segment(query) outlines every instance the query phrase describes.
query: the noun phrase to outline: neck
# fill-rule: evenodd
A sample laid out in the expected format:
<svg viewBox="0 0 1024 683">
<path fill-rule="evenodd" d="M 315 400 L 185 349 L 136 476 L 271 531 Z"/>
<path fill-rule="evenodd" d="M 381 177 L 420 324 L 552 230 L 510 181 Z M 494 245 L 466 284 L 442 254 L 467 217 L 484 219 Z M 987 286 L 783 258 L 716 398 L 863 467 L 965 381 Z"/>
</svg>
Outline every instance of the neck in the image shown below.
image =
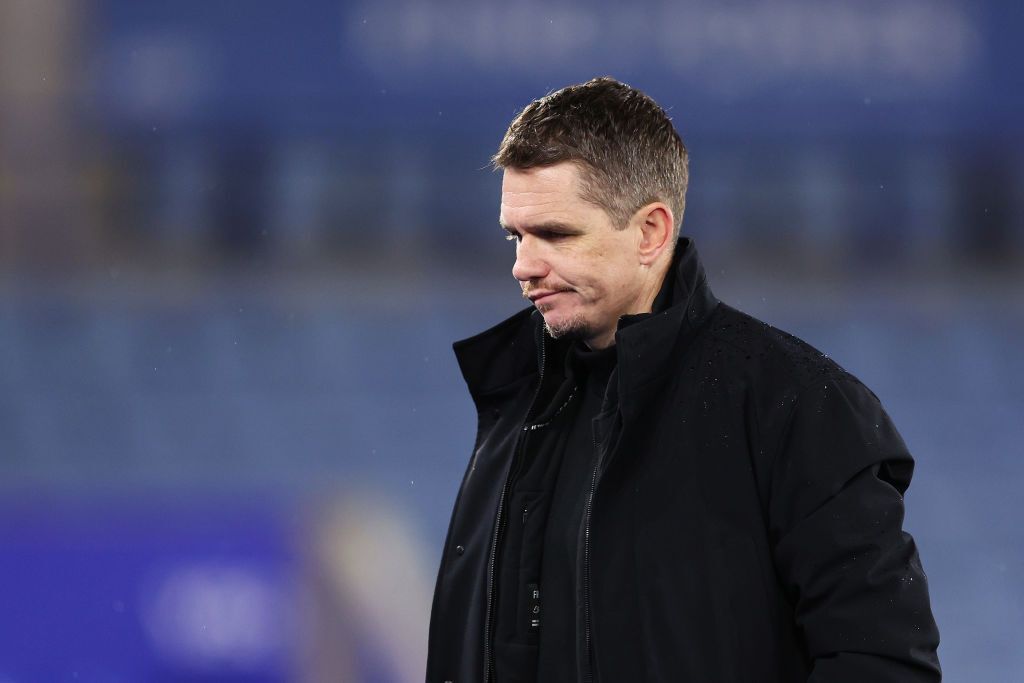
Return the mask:
<svg viewBox="0 0 1024 683">
<path fill-rule="evenodd" d="M 634 305 L 627 310 L 626 314 L 636 314 L 652 312 L 655 301 L 662 288 L 671 263 L 671 253 L 666 258 L 662 258 L 655 263 L 644 269 L 644 277 L 641 283 Z"/>
<path fill-rule="evenodd" d="M 615 330 L 610 331 L 612 332 L 589 339 L 584 340 L 585 345 L 591 350 L 602 350 L 614 345 L 615 341 L 614 340 Z"/>
</svg>

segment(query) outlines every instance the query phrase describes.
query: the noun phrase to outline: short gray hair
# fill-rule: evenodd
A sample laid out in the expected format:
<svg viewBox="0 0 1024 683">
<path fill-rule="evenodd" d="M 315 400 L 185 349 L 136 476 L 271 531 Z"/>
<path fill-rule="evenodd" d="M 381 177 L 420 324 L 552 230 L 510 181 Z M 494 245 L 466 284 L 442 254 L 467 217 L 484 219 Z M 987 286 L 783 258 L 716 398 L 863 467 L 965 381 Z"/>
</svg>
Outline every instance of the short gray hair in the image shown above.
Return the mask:
<svg viewBox="0 0 1024 683">
<path fill-rule="evenodd" d="M 512 121 L 492 162 L 496 169 L 512 168 L 521 170 L 569 161 L 577 164 L 581 171 L 581 194 L 584 199 L 604 209 L 618 227 L 623 228 L 638 209 L 654 201 L 662 201 L 672 209 L 675 222 L 673 238 L 677 238 L 682 221 L 688 178 L 688 154 L 685 146 L 665 111 L 645 93 L 609 77 L 602 77 L 555 91 L 529 104 Z"/>
</svg>

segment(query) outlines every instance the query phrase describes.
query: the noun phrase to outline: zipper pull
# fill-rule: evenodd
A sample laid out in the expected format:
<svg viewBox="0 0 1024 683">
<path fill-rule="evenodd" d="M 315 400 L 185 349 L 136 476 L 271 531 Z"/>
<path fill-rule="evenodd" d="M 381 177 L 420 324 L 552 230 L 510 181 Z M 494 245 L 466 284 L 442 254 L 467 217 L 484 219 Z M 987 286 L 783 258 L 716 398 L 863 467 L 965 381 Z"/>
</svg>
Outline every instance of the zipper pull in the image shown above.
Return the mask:
<svg viewBox="0 0 1024 683">
<path fill-rule="evenodd" d="M 525 527 L 525 523 L 526 525 L 528 514 L 528 507 L 524 506 L 522 514 L 522 522 Z"/>
</svg>

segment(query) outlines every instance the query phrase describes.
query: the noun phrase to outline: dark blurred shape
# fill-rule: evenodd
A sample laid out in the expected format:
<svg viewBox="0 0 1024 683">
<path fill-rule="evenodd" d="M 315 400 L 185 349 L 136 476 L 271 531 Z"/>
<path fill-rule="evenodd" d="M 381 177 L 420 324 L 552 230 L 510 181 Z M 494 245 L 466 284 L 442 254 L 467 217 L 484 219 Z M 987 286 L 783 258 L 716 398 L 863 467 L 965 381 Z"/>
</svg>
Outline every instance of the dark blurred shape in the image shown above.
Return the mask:
<svg viewBox="0 0 1024 683">
<path fill-rule="evenodd" d="M 1012 167 L 1013 162 L 1002 150 L 996 151 L 984 145 L 969 156 L 960 167 L 957 180 L 964 189 L 959 195 L 954 214 L 957 224 L 962 227 L 955 248 L 960 249 L 973 261 L 998 265 L 1020 265 L 1020 254 L 1024 239 L 1024 233 L 1020 229 L 1024 177 Z"/>
<path fill-rule="evenodd" d="M 7 270 L 25 267 L 51 272 L 87 262 L 92 251 L 104 247 L 94 217 L 85 209 L 90 198 L 84 171 L 87 163 L 80 140 L 81 124 L 74 113 L 79 74 L 76 69 L 81 50 L 80 5 L 71 1 L 53 0 L 42 2 L 14 0 L 0 5 L 0 268 Z"/>
</svg>

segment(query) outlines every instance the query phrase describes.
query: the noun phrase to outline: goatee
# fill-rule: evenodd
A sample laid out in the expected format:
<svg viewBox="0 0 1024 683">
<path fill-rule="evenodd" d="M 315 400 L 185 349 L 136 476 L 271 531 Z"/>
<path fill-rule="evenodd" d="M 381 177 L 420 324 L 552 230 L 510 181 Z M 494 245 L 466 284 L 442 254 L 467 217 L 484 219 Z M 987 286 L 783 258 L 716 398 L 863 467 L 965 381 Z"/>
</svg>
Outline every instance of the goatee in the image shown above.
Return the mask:
<svg viewBox="0 0 1024 683">
<path fill-rule="evenodd" d="M 586 339 L 590 336 L 591 330 L 584 317 L 579 315 L 564 321 L 560 324 L 553 326 L 545 320 L 545 331 L 552 339 L 564 339 L 575 340 Z"/>
</svg>

